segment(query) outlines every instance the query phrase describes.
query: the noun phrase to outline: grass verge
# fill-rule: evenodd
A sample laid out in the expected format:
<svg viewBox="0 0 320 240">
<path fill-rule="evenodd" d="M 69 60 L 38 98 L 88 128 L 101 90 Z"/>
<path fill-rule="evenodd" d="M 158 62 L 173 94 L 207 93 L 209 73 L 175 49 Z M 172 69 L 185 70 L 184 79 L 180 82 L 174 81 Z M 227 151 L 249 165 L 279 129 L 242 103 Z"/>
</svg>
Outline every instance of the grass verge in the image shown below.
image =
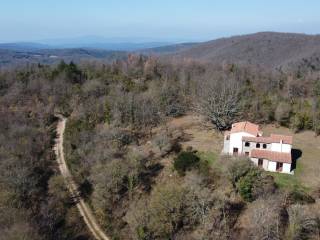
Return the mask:
<svg viewBox="0 0 320 240">
<path fill-rule="evenodd" d="M 269 173 L 271 172 L 267 173 L 274 177 L 275 182 L 277 186 L 281 189 L 290 191 L 299 190 L 306 191 L 307 193 L 310 189 L 302 184 L 300 180 L 294 175 L 285 174 L 281 173 Z"/>
</svg>

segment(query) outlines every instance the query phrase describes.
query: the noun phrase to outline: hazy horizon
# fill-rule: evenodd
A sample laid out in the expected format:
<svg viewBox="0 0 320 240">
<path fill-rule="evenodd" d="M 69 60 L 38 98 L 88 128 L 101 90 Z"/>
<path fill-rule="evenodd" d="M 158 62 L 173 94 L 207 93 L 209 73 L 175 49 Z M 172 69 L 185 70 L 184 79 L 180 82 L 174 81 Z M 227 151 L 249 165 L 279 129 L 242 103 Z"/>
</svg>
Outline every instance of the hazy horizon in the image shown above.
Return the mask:
<svg viewBox="0 0 320 240">
<path fill-rule="evenodd" d="M 54 38 L 41 39 L 33 40 L 28 40 L 6 41 L 1 41 L 0 39 L 0 44 L 21 43 L 36 43 L 46 45 L 57 45 L 61 44 L 61 45 L 77 43 L 79 44 L 82 43 L 131 43 L 135 44 L 144 43 L 169 43 L 167 44 L 181 43 L 204 42 L 212 40 L 216 40 L 222 38 L 226 38 L 244 35 L 248 35 L 265 32 L 283 33 L 294 34 L 319 35 L 320 33 L 293 32 L 277 31 L 271 31 L 265 30 L 267 31 L 246 32 L 240 33 L 221 35 L 215 37 L 204 39 L 196 39 L 178 38 L 166 39 L 146 37 L 135 37 L 137 36 L 129 37 L 121 37 L 113 36 L 113 37 L 94 35 L 83 35 L 68 37 L 60 37 L 58 36 Z"/>
<path fill-rule="evenodd" d="M 211 40 L 223 37 L 269 31 L 314 34 L 320 33 L 320 18 L 318 12 L 320 1 L 311 0 L 307 3 L 296 0 L 292 1 L 286 0 L 280 2 L 275 0 L 258 2 L 249 0 L 239 2 L 235 1 L 217 2 L 207 0 L 197 1 L 192 0 L 187 2 L 181 0 L 171 1 L 167 0 L 159 2 L 146 0 L 132 1 L 127 0 L 119 1 L 110 1 L 94 0 L 89 2 L 82 0 L 71 0 L 67 2 L 59 0 L 50 3 L 38 0 L 23 2 L 16 0 L 12 0 L 1 4 L 2 12 L 0 16 L 0 30 L 5 33 L 0 36 L 0 43 L 15 42 L 41 42 L 52 39 L 73 39 L 91 36 L 113 39 L 127 39 L 132 42 L 141 40 L 159 42 L 190 42 Z"/>
</svg>

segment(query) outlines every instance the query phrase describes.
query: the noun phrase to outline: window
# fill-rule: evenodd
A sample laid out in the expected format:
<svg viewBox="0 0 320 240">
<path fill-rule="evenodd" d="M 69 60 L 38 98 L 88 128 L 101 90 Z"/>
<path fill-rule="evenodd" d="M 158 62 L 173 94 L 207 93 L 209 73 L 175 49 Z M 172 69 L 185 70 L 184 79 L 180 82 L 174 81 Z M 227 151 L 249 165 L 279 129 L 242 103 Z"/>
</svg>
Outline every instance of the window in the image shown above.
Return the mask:
<svg viewBox="0 0 320 240">
<path fill-rule="evenodd" d="M 257 143 L 256 146 L 256 148 L 260 148 L 260 143 Z"/>
<path fill-rule="evenodd" d="M 245 152 L 245 156 L 249 156 L 249 152 Z"/>
<path fill-rule="evenodd" d="M 281 172 L 282 172 L 283 167 L 283 163 L 281 163 L 277 162 L 276 167 L 276 171 Z"/>
<path fill-rule="evenodd" d="M 263 144 L 263 149 L 266 149 L 267 148 L 267 144 Z"/>
<path fill-rule="evenodd" d="M 263 166 L 263 159 L 258 159 L 258 166 L 261 167 Z"/>
<path fill-rule="evenodd" d="M 250 142 L 245 142 L 245 146 L 248 147 L 250 147 Z"/>
<path fill-rule="evenodd" d="M 233 148 L 233 154 L 234 156 L 238 155 L 238 148 Z"/>
</svg>

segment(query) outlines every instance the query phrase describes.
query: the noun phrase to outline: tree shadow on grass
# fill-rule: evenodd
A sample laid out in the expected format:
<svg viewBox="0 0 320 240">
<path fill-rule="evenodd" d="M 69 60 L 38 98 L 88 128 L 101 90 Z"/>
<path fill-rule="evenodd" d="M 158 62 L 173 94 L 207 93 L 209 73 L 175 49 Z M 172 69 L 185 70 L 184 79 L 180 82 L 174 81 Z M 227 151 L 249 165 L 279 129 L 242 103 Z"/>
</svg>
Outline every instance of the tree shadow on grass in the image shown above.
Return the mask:
<svg viewBox="0 0 320 240">
<path fill-rule="evenodd" d="M 90 199 L 89 198 L 93 191 L 93 187 L 91 183 L 88 179 L 85 179 L 80 185 L 78 189 L 80 193 L 80 196 L 86 199 Z"/>
<path fill-rule="evenodd" d="M 292 164 L 291 171 L 296 169 L 297 165 L 297 161 L 301 158 L 302 154 L 302 151 L 299 149 L 292 149 L 291 153 L 292 155 Z"/>
</svg>

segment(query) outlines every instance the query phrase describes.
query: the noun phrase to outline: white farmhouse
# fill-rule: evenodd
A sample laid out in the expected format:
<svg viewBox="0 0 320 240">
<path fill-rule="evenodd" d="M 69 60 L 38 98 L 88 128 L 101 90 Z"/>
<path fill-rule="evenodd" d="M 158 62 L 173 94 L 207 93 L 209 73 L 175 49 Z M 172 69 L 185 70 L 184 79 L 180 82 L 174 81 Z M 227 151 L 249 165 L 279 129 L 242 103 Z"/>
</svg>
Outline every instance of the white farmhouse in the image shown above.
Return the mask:
<svg viewBox="0 0 320 240">
<path fill-rule="evenodd" d="M 288 136 L 272 134 L 268 137 L 263 137 L 258 125 L 248 122 L 239 122 L 232 125 L 232 127 L 230 131 L 225 132 L 223 153 L 231 155 L 242 155 L 247 156 L 258 166 L 266 170 L 267 171 L 293 174 L 291 148 L 292 150 L 292 136 Z"/>
</svg>

